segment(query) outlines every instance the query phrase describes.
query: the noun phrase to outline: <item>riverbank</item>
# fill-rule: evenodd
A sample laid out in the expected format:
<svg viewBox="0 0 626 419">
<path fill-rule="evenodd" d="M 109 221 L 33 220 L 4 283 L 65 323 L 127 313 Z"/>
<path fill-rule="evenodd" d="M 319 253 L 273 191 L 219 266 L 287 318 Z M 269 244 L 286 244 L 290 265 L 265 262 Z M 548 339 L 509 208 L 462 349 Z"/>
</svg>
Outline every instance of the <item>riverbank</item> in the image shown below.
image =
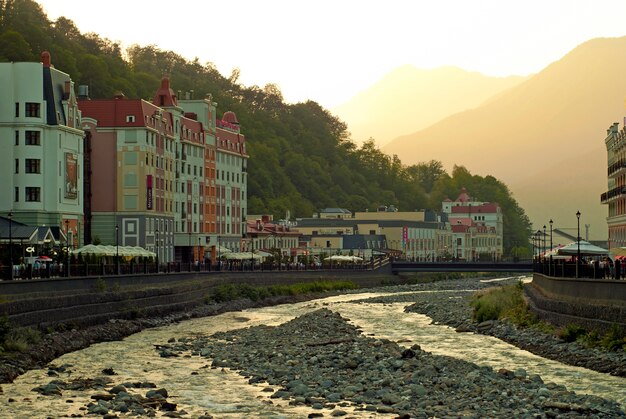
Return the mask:
<svg viewBox="0 0 626 419">
<path fill-rule="evenodd" d="M 626 377 L 626 352 L 616 352 L 587 347 L 577 342 L 565 342 L 552 334 L 533 328 L 518 328 L 509 322 L 496 320 L 477 323 L 472 320 L 472 309 L 469 304 L 470 298 L 476 291 L 494 286 L 517 283 L 517 278 L 494 282 L 482 282 L 478 280 L 455 280 L 408 286 L 402 288 L 418 291 L 440 291 L 432 294 L 408 294 L 378 298 L 367 302 L 377 301 L 382 303 L 407 302 L 405 311 L 423 314 L 431 318 L 433 323 L 450 326 L 459 332 L 472 332 L 493 336 L 515 346 L 540 356 L 570 365 L 578 366 L 620 377 Z"/>
<path fill-rule="evenodd" d="M 132 320 L 118 319 L 112 319 L 104 324 L 62 331 L 56 331 L 45 335 L 39 343 L 31 345 L 23 352 L 6 353 L 0 356 L 0 384 L 9 383 L 26 371 L 37 368 L 41 368 L 56 358 L 64 354 L 85 348 L 95 343 L 119 340 L 148 328 L 161 326 L 193 318 L 211 316 L 227 312 L 244 310 L 250 308 L 269 306 L 280 304 L 290 304 L 322 297 L 332 293 L 318 293 L 314 294 L 281 296 L 266 298 L 260 301 L 254 301 L 247 299 L 208 304 L 183 312 L 173 313 L 163 317 L 155 318 L 141 318 Z M 2 391 L 0 386 L 0 395 Z"/>
<path fill-rule="evenodd" d="M 346 291 L 351 293 L 371 291 L 384 292 L 436 291 L 440 293 L 416 294 L 401 294 L 367 300 L 371 302 L 405 302 L 408 306 L 406 310 L 424 314 L 433 319 L 433 323 L 444 324 L 454 328 L 459 332 L 472 332 L 490 335 L 541 356 L 571 365 L 581 366 L 589 369 L 622 377 L 626 376 L 626 355 L 618 353 L 587 348 L 575 342 L 566 343 L 551 335 L 532 329 L 517 329 L 508 323 L 495 321 L 479 325 L 472 321 L 468 299 L 475 291 L 492 286 L 496 283 L 481 282 L 477 279 L 461 279 L 411 285 L 394 286 Z M 54 332 L 44 336 L 41 342 L 31 346 L 25 351 L 0 358 L 0 383 L 9 383 L 16 377 L 33 368 L 41 368 L 54 359 L 66 353 L 81 349 L 98 342 L 118 340 L 147 328 L 165 325 L 180 321 L 250 308 L 294 303 L 337 294 L 325 293 L 272 297 L 257 301 L 246 299 L 208 304 L 183 312 L 171 314 L 160 318 L 125 320 L 111 320 L 105 324 L 72 330 Z M 517 282 L 516 277 L 498 284 Z"/>
<path fill-rule="evenodd" d="M 235 329 L 206 336 L 189 336 L 177 339 L 172 338 L 156 348 L 161 357 L 188 357 L 207 360 L 212 369 L 232 369 L 247 379 L 249 384 L 256 384 L 273 399 L 288 401 L 290 405 L 309 408 L 308 417 L 334 416 L 369 417 L 368 413 L 392 414 L 397 418 L 456 417 L 585 417 L 608 418 L 625 417 L 619 403 L 594 396 L 575 394 L 563 386 L 544 382 L 540 376 L 530 374 L 520 367 L 513 371 L 502 368 L 496 370 L 452 357 L 432 354 L 423 350 L 416 343 L 407 349 L 390 340 L 370 337 L 363 334 L 359 327 L 337 313 L 321 307 L 277 326 L 257 326 Z"/>
</svg>

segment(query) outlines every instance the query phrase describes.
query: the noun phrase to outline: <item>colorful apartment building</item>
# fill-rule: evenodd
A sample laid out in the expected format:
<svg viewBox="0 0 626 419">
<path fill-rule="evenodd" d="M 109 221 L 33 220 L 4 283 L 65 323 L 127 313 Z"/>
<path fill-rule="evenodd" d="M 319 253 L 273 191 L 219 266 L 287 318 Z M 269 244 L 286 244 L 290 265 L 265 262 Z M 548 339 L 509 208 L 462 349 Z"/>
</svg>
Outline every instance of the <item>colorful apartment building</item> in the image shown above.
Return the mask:
<svg viewBox="0 0 626 419">
<path fill-rule="evenodd" d="M 193 256 L 202 261 L 210 257 L 210 250 L 218 247 L 216 208 L 217 204 L 216 193 L 217 189 L 216 182 L 216 160 L 217 156 L 216 143 L 216 109 L 217 105 L 209 94 L 202 99 L 193 99 L 193 92 L 184 92 L 184 100 L 179 92 L 178 104 L 184 109 L 186 117 L 200 122 L 203 126 L 205 139 L 204 162 L 204 192 L 199 205 L 201 211 L 201 224 L 197 239 L 199 252 Z"/>
<path fill-rule="evenodd" d="M 600 199 L 602 204 L 608 205 L 608 215 L 607 220 L 609 237 L 608 242 L 609 249 L 622 247 L 626 247 L 626 117 L 624 123 L 625 127 L 620 130 L 618 122 L 614 123 L 608 128 L 605 140 L 605 144 L 607 151 L 607 176 L 608 190 L 602 194 Z"/>
<path fill-rule="evenodd" d="M 241 134 L 239 122 L 234 112 L 228 111 L 216 123 L 216 224 L 219 241 L 221 245 L 232 249 L 243 247 L 242 238 L 246 234 L 247 194 L 247 162 L 249 157 L 247 153 L 245 136 Z"/>
<path fill-rule="evenodd" d="M 54 227 L 58 239 L 76 247 L 81 246 L 84 229 L 83 216 L 83 132 L 81 128 L 81 113 L 78 108 L 73 83 L 69 75 L 54 68 L 49 52 L 42 52 L 40 63 L 30 62 L 10 62 L 0 63 L 0 85 L 2 89 L 0 96 L 0 149 L 0 168 L 3 181 L 0 185 L 0 194 L 5 198 L 0 201 L 0 211 L 5 215 L 10 213 L 14 220 L 30 225 Z"/>
<path fill-rule="evenodd" d="M 144 247 L 157 253 L 161 262 L 202 262 L 211 257 L 211 250 L 220 245 L 239 250 L 242 246 L 243 225 L 246 210 L 247 156 L 245 149 L 245 137 L 241 134 L 236 116 L 231 112 L 226 112 L 222 120 L 216 119 L 216 105 L 210 96 L 197 100 L 189 91 L 181 101 L 171 88 L 167 77 L 163 79 L 151 103 L 142 99 L 130 100 L 119 94 L 112 99 L 98 100 L 81 99 L 79 103 L 84 116 L 82 125 L 87 133 L 90 155 L 98 158 L 90 158 L 92 193 L 88 210 L 92 236 L 105 243 Z"/>
<path fill-rule="evenodd" d="M 80 97 L 79 106 L 84 115 L 82 126 L 86 133 L 87 154 L 86 159 L 89 166 L 91 194 L 85 197 L 87 203 L 86 220 L 89 227 L 87 241 L 112 245 L 131 246 L 140 246 L 157 253 L 160 261 L 174 261 L 175 203 L 174 187 L 177 143 L 174 116 L 152 103 L 141 99 L 128 100 L 121 94 L 111 99 L 91 100 L 86 97 Z"/>
</svg>

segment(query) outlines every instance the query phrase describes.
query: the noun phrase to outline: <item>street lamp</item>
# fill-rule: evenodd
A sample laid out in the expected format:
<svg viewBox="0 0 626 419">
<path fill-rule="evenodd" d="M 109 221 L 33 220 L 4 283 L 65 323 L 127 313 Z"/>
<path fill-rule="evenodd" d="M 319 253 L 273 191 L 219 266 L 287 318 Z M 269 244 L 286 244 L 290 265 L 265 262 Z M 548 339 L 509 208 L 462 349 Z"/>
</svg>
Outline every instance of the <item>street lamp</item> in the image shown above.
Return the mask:
<svg viewBox="0 0 626 419">
<path fill-rule="evenodd" d="M 157 274 L 159 271 L 159 231 L 158 226 L 155 231 L 156 235 L 156 266 Z"/>
<path fill-rule="evenodd" d="M 203 262 L 204 258 L 201 259 L 201 237 L 198 237 L 198 271 L 200 268 L 200 264 Z M 204 256 L 204 252 L 202 252 L 202 256 Z"/>
<path fill-rule="evenodd" d="M 120 272 L 119 271 L 119 226 L 117 225 L 115 226 L 116 242 L 116 273 L 118 276 Z"/>
<path fill-rule="evenodd" d="M 69 243 L 69 220 L 65 220 L 66 230 L 66 256 L 67 264 L 66 262 L 67 268 L 67 275 L 69 278 L 70 274 L 70 257 L 69 252 L 70 248 Z"/>
<path fill-rule="evenodd" d="M 221 239 L 220 235 L 217 236 L 218 240 L 218 254 L 217 267 L 218 271 L 221 270 Z"/>
<path fill-rule="evenodd" d="M 534 265 L 535 259 L 535 239 L 534 234 L 531 234 L 532 253 L 532 255 L 531 257 L 533 265 Z"/>
<path fill-rule="evenodd" d="M 577 221 L 577 252 L 576 273 L 576 278 L 579 278 L 580 255 L 580 215 L 581 215 L 580 211 L 576 211 Z"/>
<path fill-rule="evenodd" d="M 549 220 L 550 228 L 550 249 L 554 248 L 553 247 L 553 242 L 552 238 L 553 238 L 552 234 L 553 228 L 553 220 L 551 219 Z"/>
<path fill-rule="evenodd" d="M 552 233 L 553 229 L 553 220 L 551 219 L 549 220 L 550 230 L 550 250 L 552 254 L 553 244 L 553 237 Z M 553 271 L 552 264 L 553 258 L 551 253 L 550 257 L 549 274 L 551 277 Z"/>
<path fill-rule="evenodd" d="M 9 211 L 8 215 L 9 221 L 9 244 L 10 264 L 9 262 L 10 268 L 10 279 L 13 280 L 14 278 L 13 260 L 12 245 L 12 215 L 13 217 L 12 211 Z"/>
<path fill-rule="evenodd" d="M 251 239 L 251 270 L 254 271 L 254 240 L 252 236 Z"/>
<path fill-rule="evenodd" d="M 543 244 L 544 260 L 546 255 L 545 253 L 547 249 L 546 248 L 546 225 L 544 225 L 543 228 Z"/>
</svg>

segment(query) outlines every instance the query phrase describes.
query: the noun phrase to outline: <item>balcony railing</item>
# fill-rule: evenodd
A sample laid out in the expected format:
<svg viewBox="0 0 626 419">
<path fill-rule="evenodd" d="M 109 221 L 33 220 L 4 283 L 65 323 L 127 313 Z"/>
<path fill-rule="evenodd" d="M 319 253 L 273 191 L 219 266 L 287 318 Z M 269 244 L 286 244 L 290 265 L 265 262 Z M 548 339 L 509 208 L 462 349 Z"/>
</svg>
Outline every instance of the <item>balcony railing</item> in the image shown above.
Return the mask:
<svg viewBox="0 0 626 419">
<path fill-rule="evenodd" d="M 612 200 L 612 199 L 623 195 L 626 194 L 626 186 L 620 186 L 606 192 L 601 195 L 601 203 L 606 203 Z"/>
<path fill-rule="evenodd" d="M 620 159 L 620 160 L 613 164 L 608 167 L 608 176 L 610 176 L 614 174 L 622 169 L 626 168 L 626 160 Z"/>
</svg>

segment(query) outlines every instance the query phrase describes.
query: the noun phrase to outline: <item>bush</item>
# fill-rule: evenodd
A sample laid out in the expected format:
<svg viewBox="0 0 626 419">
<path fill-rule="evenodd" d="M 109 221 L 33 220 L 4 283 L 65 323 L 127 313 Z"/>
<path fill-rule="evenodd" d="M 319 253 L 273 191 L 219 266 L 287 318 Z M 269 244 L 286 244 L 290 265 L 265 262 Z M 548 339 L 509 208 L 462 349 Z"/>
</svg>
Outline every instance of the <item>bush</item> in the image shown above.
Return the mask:
<svg viewBox="0 0 626 419">
<path fill-rule="evenodd" d="M 599 345 L 611 351 L 623 350 L 626 351 L 626 335 L 618 326 L 614 324 L 610 330 L 599 340 Z"/>
<path fill-rule="evenodd" d="M 323 292 L 335 290 L 356 289 L 357 285 L 350 281 L 315 281 L 313 282 L 299 283 L 291 285 L 276 285 L 268 287 L 262 286 L 257 287 L 246 284 L 237 285 L 231 284 L 220 285 L 213 288 L 206 298 L 206 302 L 225 302 L 245 298 L 249 299 L 253 301 L 257 301 L 274 296 L 293 295 Z"/>
<path fill-rule="evenodd" d="M 9 327 L 0 342 L 4 351 L 11 352 L 22 352 L 27 350 L 30 344 L 35 344 L 41 342 L 41 333 L 38 331 L 31 328 L 13 328 Z M 8 321 L 6 323 L 8 326 Z"/>
<path fill-rule="evenodd" d="M 562 328 L 557 331 L 557 336 L 566 342 L 573 342 L 579 339 L 583 336 L 587 334 L 586 330 L 579 326 L 575 324 L 568 324 L 566 327 Z"/>
<path fill-rule="evenodd" d="M 470 304 L 474 308 L 473 315 L 474 320 L 478 322 L 489 320 L 497 320 L 504 317 L 508 317 L 512 320 L 516 318 L 518 319 L 526 317 L 527 309 L 525 302 L 522 295 L 523 285 L 519 282 L 518 284 L 495 288 L 488 289 L 476 294 Z"/>
</svg>

